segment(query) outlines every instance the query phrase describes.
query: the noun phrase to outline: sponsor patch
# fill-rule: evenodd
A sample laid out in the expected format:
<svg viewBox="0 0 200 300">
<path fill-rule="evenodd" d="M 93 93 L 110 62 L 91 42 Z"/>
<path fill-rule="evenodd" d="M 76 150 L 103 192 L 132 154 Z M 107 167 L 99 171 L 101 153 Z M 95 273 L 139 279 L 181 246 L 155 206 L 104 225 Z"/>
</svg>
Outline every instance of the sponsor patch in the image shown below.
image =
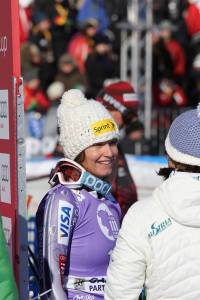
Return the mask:
<svg viewBox="0 0 200 300">
<path fill-rule="evenodd" d="M 105 237 L 112 241 L 114 241 L 117 239 L 118 233 L 119 230 L 118 225 L 112 213 L 108 207 L 105 203 L 101 203 L 98 207 L 97 210 L 97 218 L 99 226 L 101 230 Z"/>
<path fill-rule="evenodd" d="M 62 244 L 67 246 L 69 242 L 69 237 L 71 224 L 72 220 L 73 210 L 74 209 L 72 204 L 65 202 L 67 201 L 59 200 L 58 215 L 58 244 Z"/>
<path fill-rule="evenodd" d="M 88 172 L 85 172 L 82 181 L 84 185 L 97 192 L 104 196 L 107 194 L 108 194 L 112 187 L 110 184 L 92 175 Z"/>
<path fill-rule="evenodd" d="M 104 277 L 98 277 L 90 278 L 86 277 L 84 278 L 75 278 L 74 281 L 71 277 L 71 281 L 70 283 L 70 278 L 68 278 L 67 288 L 70 289 L 77 290 L 75 291 L 83 292 L 91 294 L 101 295 L 103 296 L 106 282 L 106 278 Z"/>
<path fill-rule="evenodd" d="M 151 229 L 149 233 L 148 232 L 148 236 L 150 239 L 154 236 L 156 236 L 165 230 L 170 226 L 172 225 L 172 222 L 170 218 L 168 218 L 159 223 L 154 222 L 151 226 Z"/>
<path fill-rule="evenodd" d="M 59 257 L 59 268 L 61 276 L 61 280 L 63 284 L 63 279 L 65 271 L 65 267 L 67 260 L 67 256 L 63 254 L 60 254 Z"/>
<path fill-rule="evenodd" d="M 91 126 L 93 134 L 97 136 L 104 134 L 108 132 L 115 132 L 116 130 L 116 126 L 112 119 L 106 119 L 99 121 L 92 124 Z"/>
</svg>

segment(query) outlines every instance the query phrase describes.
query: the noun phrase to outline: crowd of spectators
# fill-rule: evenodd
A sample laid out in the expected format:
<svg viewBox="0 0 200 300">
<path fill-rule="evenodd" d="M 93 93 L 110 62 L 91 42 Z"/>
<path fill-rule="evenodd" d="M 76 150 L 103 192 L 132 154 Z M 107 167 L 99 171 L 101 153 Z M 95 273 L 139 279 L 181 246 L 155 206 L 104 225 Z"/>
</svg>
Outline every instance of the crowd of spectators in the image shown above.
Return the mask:
<svg viewBox="0 0 200 300">
<path fill-rule="evenodd" d="M 20 6 L 20 31 L 22 74 L 24 81 L 25 108 L 27 124 L 27 135 L 40 140 L 47 136 L 56 137 L 56 110 L 60 98 L 64 91 L 73 88 L 81 89 L 88 98 L 96 98 L 107 80 L 120 77 L 120 31 L 116 25 L 121 21 L 127 21 L 127 15 L 128 1 L 112 0 L 107 1 L 103 0 L 19 0 Z M 154 107 L 195 107 L 199 101 L 200 95 L 200 0 L 153 0 L 153 25 L 152 29 L 153 61 L 152 71 L 153 79 L 152 87 L 153 103 Z M 48 148 L 55 144 L 47 140 L 33 147 L 33 141 L 27 143 L 27 147 L 36 152 L 38 147 L 47 152 L 51 152 Z M 145 0 L 142 0 L 143 4 L 143 10 L 145 7 Z"/>
<path fill-rule="evenodd" d="M 153 10 L 154 24 L 152 32 L 153 48 L 153 95 L 154 103 L 159 106 L 170 107 L 183 107 L 187 106 L 196 107 L 199 101 L 200 95 L 200 0 L 173 0 L 163 1 L 155 0 L 153 3 Z"/>
<path fill-rule="evenodd" d="M 114 13 L 109 14 L 109 10 L 105 6 L 104 0 L 87 0 L 83 1 L 57 0 L 20 0 L 20 28 L 22 73 L 25 85 L 29 85 L 31 79 L 39 79 L 39 86 L 46 96 L 48 87 L 54 82 L 57 81 L 63 84 L 64 89 L 79 88 L 83 90 L 92 97 L 95 97 L 97 92 L 102 88 L 105 79 L 115 77 L 119 77 L 119 70 L 117 62 L 118 55 L 118 51 L 113 50 L 114 38 L 114 32 L 110 30 L 112 23 L 112 14 Z M 26 108 L 27 110 L 31 104 L 29 99 L 27 99 Z M 47 109 L 41 104 L 42 109 Z M 95 77 L 94 74 L 94 64 L 95 66 Z"/>
<path fill-rule="evenodd" d="M 45 132 L 49 135 L 49 129 L 55 134 L 52 124 L 55 119 L 47 118 L 47 113 L 53 117 L 60 98 L 64 91 L 73 88 L 81 89 L 89 98 L 95 98 L 103 86 L 105 80 L 111 78 L 119 78 L 119 43 L 116 43 L 115 37 L 117 29 L 115 25 L 121 18 L 125 18 L 126 10 L 126 5 L 124 10 L 119 5 L 119 1 L 111 1 L 113 6 L 102 0 L 20 0 L 20 30 L 22 74 L 24 82 L 24 101 L 27 123 L 27 135 L 41 140 Z M 44 122 L 44 116 L 50 121 Z"/>
</svg>

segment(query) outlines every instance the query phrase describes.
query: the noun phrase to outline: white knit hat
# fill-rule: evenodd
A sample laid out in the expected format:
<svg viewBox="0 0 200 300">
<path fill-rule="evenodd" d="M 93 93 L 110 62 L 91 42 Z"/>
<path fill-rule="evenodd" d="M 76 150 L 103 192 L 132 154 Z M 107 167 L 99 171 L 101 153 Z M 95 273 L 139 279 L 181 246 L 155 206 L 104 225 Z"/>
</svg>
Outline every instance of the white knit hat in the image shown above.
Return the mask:
<svg viewBox="0 0 200 300">
<path fill-rule="evenodd" d="M 58 125 L 60 129 L 60 135 L 59 139 L 60 143 L 63 148 L 64 153 L 67 158 L 74 160 L 83 150 L 92 145 L 96 143 L 105 142 L 110 140 L 119 138 L 119 133 L 118 128 L 115 122 L 109 113 L 103 105 L 94 100 L 87 100 L 83 94 L 80 90 L 72 89 L 63 94 L 60 105 L 57 110 Z"/>
</svg>

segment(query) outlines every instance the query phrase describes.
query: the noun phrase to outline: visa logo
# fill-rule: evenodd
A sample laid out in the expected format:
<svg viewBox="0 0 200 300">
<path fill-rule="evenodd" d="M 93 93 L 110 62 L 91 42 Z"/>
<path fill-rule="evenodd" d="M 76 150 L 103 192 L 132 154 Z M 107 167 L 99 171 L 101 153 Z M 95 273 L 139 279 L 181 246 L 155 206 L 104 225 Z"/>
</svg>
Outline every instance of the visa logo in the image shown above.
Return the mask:
<svg viewBox="0 0 200 300">
<path fill-rule="evenodd" d="M 65 245 L 67 246 L 69 242 L 70 227 L 71 227 L 73 212 L 73 206 L 72 204 L 62 200 L 59 200 L 58 215 L 58 243 L 61 244 Z"/>
<path fill-rule="evenodd" d="M 67 207 L 61 207 L 61 218 L 60 229 L 62 233 L 61 237 L 68 237 L 69 233 L 70 218 L 71 214 L 71 208 Z"/>
</svg>

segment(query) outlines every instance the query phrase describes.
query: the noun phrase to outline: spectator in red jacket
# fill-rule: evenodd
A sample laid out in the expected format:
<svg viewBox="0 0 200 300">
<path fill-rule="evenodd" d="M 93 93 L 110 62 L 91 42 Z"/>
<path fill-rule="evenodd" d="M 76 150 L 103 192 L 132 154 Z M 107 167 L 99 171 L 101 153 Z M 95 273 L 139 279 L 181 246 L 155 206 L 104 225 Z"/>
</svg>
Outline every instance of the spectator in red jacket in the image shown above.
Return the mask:
<svg viewBox="0 0 200 300">
<path fill-rule="evenodd" d="M 97 32 L 98 27 L 98 23 L 97 20 L 93 19 L 88 19 L 83 25 L 82 23 L 81 31 L 76 34 L 75 35 L 71 40 L 68 47 L 68 52 L 75 61 L 81 73 L 85 73 L 85 63 L 88 56 L 93 50 L 94 43 L 93 39 Z"/>
<path fill-rule="evenodd" d="M 172 60 L 173 66 L 173 73 L 175 81 L 180 84 L 182 83 L 182 80 L 185 74 L 186 60 L 185 54 L 183 49 L 179 42 L 172 37 L 172 25 L 169 21 L 165 20 L 160 24 L 160 37 L 163 39 L 166 50 L 168 51 Z"/>
<path fill-rule="evenodd" d="M 178 107 L 184 107 L 188 104 L 188 100 L 182 87 L 174 82 L 174 81 L 167 78 L 162 78 L 158 83 L 153 86 L 153 95 L 156 105 L 163 107 L 173 107 L 171 106 Z"/>
<path fill-rule="evenodd" d="M 33 69 L 25 74 L 24 77 L 24 83 L 25 81 L 24 88 L 24 107 L 25 111 L 38 111 L 42 113 L 46 112 L 49 107 L 49 102 L 43 91 L 41 90 L 40 85 L 40 80 L 38 77 L 38 73 L 36 69 Z"/>
</svg>

